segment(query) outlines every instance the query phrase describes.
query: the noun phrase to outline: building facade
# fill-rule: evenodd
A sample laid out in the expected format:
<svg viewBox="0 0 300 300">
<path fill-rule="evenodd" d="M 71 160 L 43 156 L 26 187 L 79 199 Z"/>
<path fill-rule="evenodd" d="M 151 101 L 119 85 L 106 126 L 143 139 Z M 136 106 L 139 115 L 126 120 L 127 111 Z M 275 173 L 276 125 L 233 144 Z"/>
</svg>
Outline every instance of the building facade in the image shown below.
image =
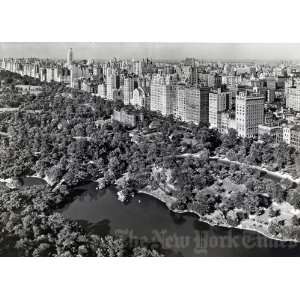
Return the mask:
<svg viewBox="0 0 300 300">
<path fill-rule="evenodd" d="M 146 105 L 146 98 L 144 90 L 142 88 L 138 87 L 139 88 L 134 89 L 132 99 L 131 104 L 140 107 L 145 107 Z"/>
<path fill-rule="evenodd" d="M 121 111 L 115 110 L 114 110 L 112 115 L 111 118 L 112 121 L 116 121 L 119 122 L 125 126 L 132 128 L 136 127 L 136 126 L 138 122 L 142 122 L 144 117 L 143 114 L 135 111 L 128 111 L 124 109 L 119 110 Z"/>
<path fill-rule="evenodd" d="M 297 86 L 291 86 L 286 88 L 286 107 L 292 109 L 296 111 L 300 111 L 300 85 L 295 85 Z"/>
<path fill-rule="evenodd" d="M 277 143 L 281 141 L 283 137 L 283 128 L 280 126 L 269 126 L 260 124 L 259 126 L 258 124 L 258 139 L 263 139 L 261 138 L 265 135 L 271 136 L 276 143 L 277 141 Z"/>
<path fill-rule="evenodd" d="M 209 95 L 209 123 L 211 128 L 220 128 L 220 114 L 228 109 L 231 100 L 232 94 L 231 92 L 222 92 L 220 87 L 219 89 L 210 92 Z"/>
<path fill-rule="evenodd" d="M 176 93 L 176 107 L 175 111 L 176 111 L 175 115 L 183 121 L 188 122 L 192 122 L 196 124 L 200 122 L 208 123 L 209 119 L 209 89 L 204 87 L 199 88 L 197 87 L 191 87 L 182 85 L 178 85 Z"/>
<path fill-rule="evenodd" d="M 300 125 L 296 125 L 290 129 L 290 145 L 292 146 L 298 150 L 300 150 Z"/>
<path fill-rule="evenodd" d="M 131 100 L 133 96 L 134 86 L 134 79 L 131 77 L 126 77 L 128 78 L 124 78 L 124 88 L 123 86 L 124 94 L 124 104 L 126 105 L 130 104 Z"/>
<path fill-rule="evenodd" d="M 170 75 L 166 76 L 156 75 L 152 80 L 150 90 L 150 109 L 154 111 L 158 111 L 162 113 L 162 115 L 166 115 L 175 114 L 176 110 L 176 83 L 174 79 Z"/>
<path fill-rule="evenodd" d="M 240 92 L 236 97 L 236 126 L 238 134 L 243 137 L 256 137 L 258 134 L 258 125 L 264 124 L 264 96 L 254 92 L 247 91 L 245 92 Z"/>
<path fill-rule="evenodd" d="M 73 61 L 73 52 L 72 48 L 70 48 L 68 49 L 67 58 L 67 65 L 70 66 L 72 65 Z"/>
</svg>

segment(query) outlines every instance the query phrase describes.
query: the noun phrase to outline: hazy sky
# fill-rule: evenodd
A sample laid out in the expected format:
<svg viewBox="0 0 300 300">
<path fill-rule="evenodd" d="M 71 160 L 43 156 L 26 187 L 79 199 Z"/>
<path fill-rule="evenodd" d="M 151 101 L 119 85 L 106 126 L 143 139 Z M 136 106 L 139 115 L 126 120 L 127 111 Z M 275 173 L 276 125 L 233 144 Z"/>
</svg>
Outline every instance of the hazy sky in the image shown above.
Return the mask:
<svg viewBox="0 0 300 300">
<path fill-rule="evenodd" d="M 93 58 L 98 59 L 107 59 L 115 57 L 124 58 L 136 58 L 149 57 L 153 59 L 182 59 L 186 57 L 191 57 L 207 59 L 252 59 L 275 60 L 285 59 L 292 60 L 300 60 L 300 44 L 250 44 L 228 43 L 224 44 L 216 43 L 0 43 L 0 57 L 25 57 L 58 58 L 65 58 L 69 47 L 73 48 L 75 59 Z"/>
</svg>

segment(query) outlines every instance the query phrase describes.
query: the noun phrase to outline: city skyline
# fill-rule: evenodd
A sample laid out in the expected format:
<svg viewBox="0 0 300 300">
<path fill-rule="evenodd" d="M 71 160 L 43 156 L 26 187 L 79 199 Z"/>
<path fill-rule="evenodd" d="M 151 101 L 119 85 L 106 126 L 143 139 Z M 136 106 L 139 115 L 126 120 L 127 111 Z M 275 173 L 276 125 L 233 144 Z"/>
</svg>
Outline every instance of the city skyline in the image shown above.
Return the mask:
<svg viewBox="0 0 300 300">
<path fill-rule="evenodd" d="M 18 58 L 25 57 L 50 58 L 57 59 L 65 59 L 68 48 L 73 48 L 74 54 L 74 59 L 85 59 L 92 58 L 98 60 L 104 60 L 116 57 L 122 59 L 139 59 L 148 57 L 157 60 L 180 60 L 189 57 L 206 60 L 233 60 L 231 61 L 246 60 L 270 61 L 291 60 L 300 61 L 300 44 L 268 43 L 260 44 L 262 43 L 137 43 L 133 42 L 127 43 L 101 43 L 82 43 L 78 42 L 70 43 L 60 43 L 52 42 L 50 43 L 0 43 L 0 57 L 14 57 Z"/>
</svg>

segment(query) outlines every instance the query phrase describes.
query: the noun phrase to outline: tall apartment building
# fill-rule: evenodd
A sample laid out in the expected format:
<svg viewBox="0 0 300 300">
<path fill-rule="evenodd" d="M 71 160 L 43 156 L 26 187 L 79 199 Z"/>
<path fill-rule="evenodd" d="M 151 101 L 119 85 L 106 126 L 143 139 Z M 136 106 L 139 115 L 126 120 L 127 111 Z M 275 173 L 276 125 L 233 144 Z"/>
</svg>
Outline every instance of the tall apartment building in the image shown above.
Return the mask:
<svg viewBox="0 0 300 300">
<path fill-rule="evenodd" d="M 230 113 L 230 112 L 225 111 L 220 113 L 219 114 L 218 119 L 219 117 L 218 131 L 222 134 L 227 134 L 229 129 L 235 129 L 236 131 L 236 123 L 234 117 L 234 113 Z"/>
<path fill-rule="evenodd" d="M 146 98 L 144 90 L 140 87 L 134 89 L 133 94 L 131 101 L 132 105 L 140 107 L 146 107 Z"/>
<path fill-rule="evenodd" d="M 192 71 L 192 67 L 190 66 L 181 66 L 181 80 L 184 82 L 190 79 Z"/>
<path fill-rule="evenodd" d="M 165 76 L 160 75 L 156 75 L 152 80 L 150 90 L 150 109 L 154 111 L 158 111 L 165 115 L 175 114 L 176 108 L 176 81 L 171 75 Z"/>
<path fill-rule="evenodd" d="M 247 91 L 241 92 L 236 96 L 236 127 L 238 134 L 243 137 L 255 137 L 258 133 L 258 125 L 264 124 L 264 96 L 254 92 Z"/>
<path fill-rule="evenodd" d="M 55 66 L 53 69 L 53 80 L 57 82 L 63 82 L 67 83 L 70 82 L 70 73 L 71 71 L 67 68 L 59 66 Z"/>
<path fill-rule="evenodd" d="M 266 87 L 269 89 L 274 90 L 276 90 L 276 78 L 274 77 L 266 77 L 265 79 L 266 83 Z"/>
<path fill-rule="evenodd" d="M 285 124 L 282 126 L 283 132 L 283 141 L 289 145 L 290 145 L 291 141 L 291 128 L 294 126 L 291 124 Z"/>
<path fill-rule="evenodd" d="M 226 84 L 229 90 L 230 89 L 234 89 L 237 85 L 241 83 L 242 79 L 241 80 L 241 76 L 231 75 L 226 75 L 228 76 L 223 76 L 222 79 L 222 84 Z"/>
<path fill-rule="evenodd" d="M 39 71 L 40 72 L 39 76 L 41 81 L 46 81 L 47 77 L 47 69 L 45 67 L 41 67 Z"/>
<path fill-rule="evenodd" d="M 105 98 L 107 97 L 107 93 L 106 84 L 104 83 L 100 84 L 98 86 L 98 96 L 103 97 L 101 98 Z"/>
<path fill-rule="evenodd" d="M 108 74 L 106 79 L 107 95 L 107 99 L 109 100 L 113 100 L 114 98 L 114 94 L 113 96 L 114 90 L 115 90 L 119 88 L 118 76 L 114 73 L 110 73 L 112 74 Z"/>
<path fill-rule="evenodd" d="M 296 111 L 300 111 L 300 85 L 298 84 L 292 86 L 286 87 L 286 107 L 292 109 Z"/>
<path fill-rule="evenodd" d="M 208 123 L 209 121 L 209 89 L 205 87 L 198 88 L 194 87 L 186 89 L 186 98 L 187 96 L 186 105 L 186 111 L 185 116 L 186 122 L 192 122 L 198 124 L 201 122 Z"/>
<path fill-rule="evenodd" d="M 216 74 L 209 74 L 208 79 L 208 87 L 219 88 L 221 87 L 222 83 L 222 77 L 220 75 Z"/>
<path fill-rule="evenodd" d="M 101 77 L 103 73 L 102 67 L 99 65 L 95 65 L 95 63 L 92 67 L 92 72 L 94 76 Z"/>
<path fill-rule="evenodd" d="M 227 110 L 231 101 L 232 93 L 227 91 L 222 92 L 221 88 L 217 88 L 219 89 L 210 92 L 209 95 L 209 119 L 210 127 L 213 128 L 218 128 L 219 130 L 221 123 L 221 113 Z"/>
<path fill-rule="evenodd" d="M 175 114 L 176 118 L 180 118 L 183 121 L 185 121 L 186 102 L 186 86 L 183 84 L 179 84 L 178 86 L 177 84 L 176 97 Z"/>
<path fill-rule="evenodd" d="M 39 79 L 39 71 L 40 67 L 38 63 L 35 63 L 34 66 L 34 77 L 38 79 Z M 18 67 L 18 72 L 20 72 L 21 68 L 21 67 L 20 63 Z"/>
<path fill-rule="evenodd" d="M 192 66 L 191 70 L 190 83 L 193 85 L 197 85 L 199 80 L 198 69 L 196 66 Z"/>
<path fill-rule="evenodd" d="M 52 67 L 48 67 L 47 69 L 46 67 L 46 78 L 47 82 L 50 82 L 54 80 L 54 69 Z"/>
<path fill-rule="evenodd" d="M 133 63 L 133 73 L 134 73 L 139 76 L 141 76 L 143 73 L 144 62 L 142 61 L 137 61 Z"/>
<path fill-rule="evenodd" d="M 80 65 L 74 64 L 70 67 L 70 71 L 71 81 L 79 78 L 82 76 Z"/>
<path fill-rule="evenodd" d="M 124 93 L 124 104 L 126 105 L 130 104 L 131 99 L 133 98 L 134 84 L 134 79 L 131 77 L 126 77 L 128 78 L 124 78 L 124 85 L 123 89 Z"/>
<path fill-rule="evenodd" d="M 268 104 L 269 103 L 274 103 L 275 99 L 275 89 L 267 89 L 266 96 Z"/>
<path fill-rule="evenodd" d="M 203 122 L 207 123 L 209 120 L 209 89 L 205 87 L 198 88 L 196 87 L 187 87 L 183 85 L 178 85 L 176 95 L 176 111 L 175 115 L 183 121 L 188 122 L 192 122 L 199 125 L 199 122 Z"/>
<path fill-rule="evenodd" d="M 73 59 L 73 52 L 72 48 L 70 48 L 68 49 L 67 58 L 67 65 L 70 66 L 72 65 Z"/>
<path fill-rule="evenodd" d="M 5 58 L 2 58 L 1 68 L 4 69 L 6 69 L 7 62 Z"/>
<path fill-rule="evenodd" d="M 300 150 L 300 126 L 298 125 L 296 125 L 290 129 L 290 145 L 297 149 L 298 150 Z"/>
</svg>

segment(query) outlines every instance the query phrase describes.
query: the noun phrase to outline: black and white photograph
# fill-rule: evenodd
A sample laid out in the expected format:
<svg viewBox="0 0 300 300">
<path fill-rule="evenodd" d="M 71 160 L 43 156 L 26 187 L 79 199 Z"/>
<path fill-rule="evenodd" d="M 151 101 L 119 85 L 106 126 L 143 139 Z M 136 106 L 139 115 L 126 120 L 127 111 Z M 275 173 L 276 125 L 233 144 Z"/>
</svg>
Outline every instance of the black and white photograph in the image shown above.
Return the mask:
<svg viewBox="0 0 300 300">
<path fill-rule="evenodd" d="M 1 237 L 0 252 L 2 256 L 265 256 L 298 256 L 300 252 L 300 66 L 292 55 L 300 52 L 300 44 L 265 44 L 113 43 L 1 43 L 0 47 L 1 54 L 0 123 Z M 277 60 L 287 49 L 291 52 L 290 60 Z M 194 57 L 199 52 L 216 58 L 208 59 Z M 256 58 L 251 60 L 247 52 L 252 48 Z"/>
<path fill-rule="evenodd" d="M 115 297 L 129 298 L 134 291 L 142 298 L 188 299 L 197 294 L 185 293 L 189 286 L 210 291 L 202 295 L 206 300 L 214 289 L 219 300 L 229 285 L 239 299 L 254 299 L 242 296 L 240 290 L 250 289 L 249 283 L 255 277 L 257 289 L 268 287 L 294 267 L 300 255 L 300 40 L 297 35 L 297 8 L 282 2 L 273 8 L 261 1 L 242 4 L 231 0 L 225 3 L 188 0 L 184 3 L 156 1 L 143 3 L 133 0 L 110 3 L 54 1 L 41 8 L 36 0 L 26 2 L 15 1 L 1 6 L 0 37 L 0 265 L 11 289 L 16 291 L 29 290 L 28 279 L 50 299 L 91 299 L 98 296 L 79 282 L 87 279 L 88 285 L 109 291 L 101 296 L 107 298 L 115 291 Z M 289 295 L 290 288 L 274 293 L 282 298 Z M 65 285 L 73 295 L 61 293 L 57 286 Z M 23 277 L 21 287 L 14 280 Z M 5 293 L 2 299 L 14 299 Z M 45 299 L 38 291 L 39 299 Z"/>
</svg>

